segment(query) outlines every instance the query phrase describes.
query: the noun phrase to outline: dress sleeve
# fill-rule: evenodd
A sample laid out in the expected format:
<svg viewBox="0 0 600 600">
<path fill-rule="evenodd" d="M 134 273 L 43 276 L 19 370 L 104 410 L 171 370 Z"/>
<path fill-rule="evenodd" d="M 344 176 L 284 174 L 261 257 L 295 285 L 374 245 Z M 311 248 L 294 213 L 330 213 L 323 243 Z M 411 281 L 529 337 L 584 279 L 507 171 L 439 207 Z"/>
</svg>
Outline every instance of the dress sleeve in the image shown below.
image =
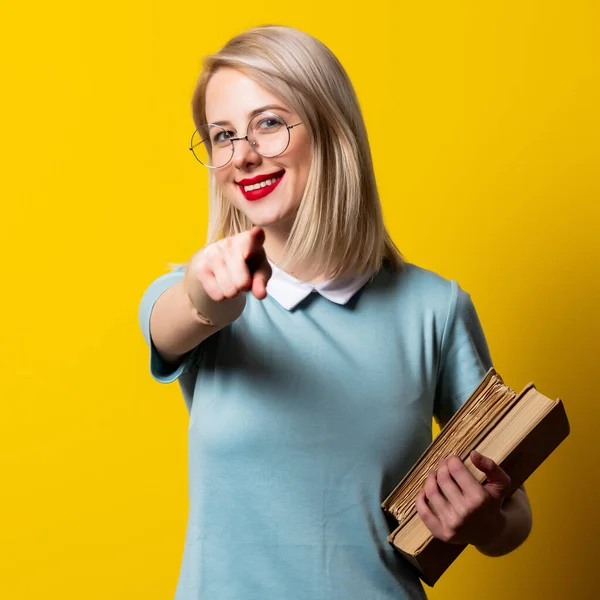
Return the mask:
<svg viewBox="0 0 600 600">
<path fill-rule="evenodd" d="M 169 365 L 160 356 L 151 338 L 150 331 L 150 316 L 154 305 L 162 293 L 183 279 L 185 268 L 179 268 L 171 272 L 164 274 L 151 283 L 144 293 L 140 302 L 138 314 L 140 327 L 145 340 L 149 347 L 150 355 L 150 373 L 155 380 L 162 383 L 170 383 L 176 380 L 184 373 L 190 370 L 195 362 L 199 350 L 199 346 L 185 354 L 177 365 Z"/>
<path fill-rule="evenodd" d="M 462 290 L 456 281 L 451 281 L 452 286 L 450 305 L 442 338 L 434 405 L 434 417 L 442 427 L 469 397 L 477 387 L 487 372 L 493 366 L 486 339 L 478 316 L 469 294 Z"/>
</svg>

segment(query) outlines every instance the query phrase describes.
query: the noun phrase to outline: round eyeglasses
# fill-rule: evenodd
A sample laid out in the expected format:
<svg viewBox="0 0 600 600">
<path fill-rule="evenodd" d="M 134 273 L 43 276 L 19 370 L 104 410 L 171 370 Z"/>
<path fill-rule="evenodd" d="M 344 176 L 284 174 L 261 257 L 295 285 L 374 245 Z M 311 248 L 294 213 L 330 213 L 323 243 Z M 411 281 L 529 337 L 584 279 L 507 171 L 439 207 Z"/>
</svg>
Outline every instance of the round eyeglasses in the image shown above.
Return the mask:
<svg viewBox="0 0 600 600">
<path fill-rule="evenodd" d="M 234 142 L 244 140 L 249 143 L 253 151 L 266 158 L 272 158 L 280 155 L 288 148 L 290 141 L 290 130 L 302 124 L 287 125 L 284 119 L 272 112 L 261 112 L 254 116 L 249 122 L 245 136 L 235 137 L 233 132 L 215 124 L 206 124 L 199 127 L 192 135 L 190 149 L 195 157 L 200 163 L 209 168 L 220 168 L 226 166 L 232 159 L 235 151 Z"/>
</svg>

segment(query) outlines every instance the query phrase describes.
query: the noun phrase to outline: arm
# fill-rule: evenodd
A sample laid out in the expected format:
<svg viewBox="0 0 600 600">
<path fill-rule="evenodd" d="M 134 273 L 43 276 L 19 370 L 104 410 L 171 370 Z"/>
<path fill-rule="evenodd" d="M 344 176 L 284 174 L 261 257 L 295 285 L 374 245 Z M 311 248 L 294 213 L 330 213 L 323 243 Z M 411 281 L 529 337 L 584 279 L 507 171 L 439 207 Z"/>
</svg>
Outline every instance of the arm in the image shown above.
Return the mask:
<svg viewBox="0 0 600 600">
<path fill-rule="evenodd" d="M 161 358 L 168 364 L 176 364 L 182 356 L 223 327 L 214 325 L 205 317 L 198 312 L 185 288 L 185 280 L 181 280 L 161 294 L 154 305 L 150 317 L 150 333 L 153 342 Z"/>
<path fill-rule="evenodd" d="M 244 310 L 247 297 L 242 292 L 251 289 L 257 298 L 262 299 L 266 296 L 266 284 L 272 273 L 263 249 L 264 231 L 259 228 L 254 229 L 217 242 L 197 252 L 190 261 L 182 279 L 163 291 L 152 305 L 149 317 L 149 336 L 161 359 L 168 365 L 176 365 L 183 356 L 207 338 L 238 318 Z M 251 273 L 247 261 L 252 257 L 257 266 Z"/>
<path fill-rule="evenodd" d="M 532 527 L 532 516 L 530 504 L 525 490 L 523 486 L 520 486 L 511 497 L 507 499 L 502 508 L 504 515 L 504 527 L 500 534 L 491 542 L 486 545 L 478 545 L 477 548 L 482 554 L 493 557 L 497 556 L 501 556 L 510 552 L 519 546 L 527 539 Z"/>
<path fill-rule="evenodd" d="M 435 537 L 449 542 L 474 544 L 484 555 L 495 556 L 510 552 L 526 539 L 531 528 L 531 511 L 524 489 L 517 490 L 510 498 L 506 497 L 510 484 L 509 476 L 488 458 L 473 452 L 471 459 L 474 466 L 486 474 L 487 482 L 483 486 L 474 478 L 458 456 L 439 463 L 437 471 L 431 473 L 417 498 L 416 507 L 422 520 Z M 466 400 L 493 364 L 482 327 L 469 295 L 457 288 L 452 296 L 440 352 L 441 362 L 436 391 L 434 415 L 442 427 Z"/>
</svg>

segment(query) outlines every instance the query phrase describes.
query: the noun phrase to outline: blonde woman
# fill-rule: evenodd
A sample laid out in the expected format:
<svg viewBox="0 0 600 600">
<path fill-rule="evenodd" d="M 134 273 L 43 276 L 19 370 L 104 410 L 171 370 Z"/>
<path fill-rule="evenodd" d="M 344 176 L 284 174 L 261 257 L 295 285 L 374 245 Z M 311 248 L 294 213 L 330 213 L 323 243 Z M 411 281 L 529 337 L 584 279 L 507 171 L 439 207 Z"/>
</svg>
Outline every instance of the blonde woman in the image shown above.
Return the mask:
<svg viewBox="0 0 600 600">
<path fill-rule="evenodd" d="M 444 424 L 470 394 L 492 364 L 482 329 L 469 295 L 458 284 L 403 260 L 384 227 L 363 119 L 351 83 L 336 57 L 320 42 L 299 30 L 268 26 L 243 32 L 206 60 L 191 103 L 196 127 L 190 147 L 201 168 L 210 169 L 210 223 L 208 243 L 180 268 L 157 278 L 147 289 L 140 304 L 140 323 L 150 350 L 151 374 L 160 382 L 179 381 L 189 412 L 189 518 L 177 600 L 395 600 L 425 597 L 418 577 L 386 541 L 390 528 L 379 505 L 430 442 L 432 415 Z M 489 556 L 509 552 L 525 539 L 530 529 L 530 509 L 523 489 L 506 499 L 507 476 L 487 458 L 474 455 L 475 465 L 487 474 L 487 485 L 479 485 L 457 458 L 439 466 L 420 495 L 416 506 L 433 534 L 447 541 L 473 543 Z"/>
</svg>

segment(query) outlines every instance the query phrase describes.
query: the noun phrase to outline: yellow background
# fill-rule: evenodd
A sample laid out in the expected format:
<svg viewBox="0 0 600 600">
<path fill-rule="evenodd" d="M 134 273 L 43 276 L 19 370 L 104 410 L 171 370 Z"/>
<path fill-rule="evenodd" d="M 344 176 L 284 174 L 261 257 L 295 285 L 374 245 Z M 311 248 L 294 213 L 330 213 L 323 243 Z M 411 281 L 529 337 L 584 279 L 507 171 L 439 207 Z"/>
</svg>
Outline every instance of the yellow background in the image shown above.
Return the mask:
<svg viewBox="0 0 600 600">
<path fill-rule="evenodd" d="M 489 560 L 470 548 L 431 592 L 431 599 L 595 599 L 599 549 L 598 417 L 600 400 L 595 386 L 600 355 L 599 60 L 600 9 L 597 0 L 478 2 L 317 2 L 258 4 L 243 2 L 37 2 L 3 4 L 0 15 L 2 260 L 1 318 L 2 412 L 0 423 L 0 599 L 168 599 L 174 594 L 183 546 L 187 507 L 186 438 L 187 416 L 177 385 L 160 386 L 148 376 L 147 351 L 137 325 L 137 306 L 144 288 L 172 261 L 185 261 L 204 241 L 207 214 L 204 172 L 186 149 L 192 126 L 188 102 L 202 58 L 240 30 L 266 22 L 297 26 L 320 38 L 338 55 L 355 83 L 368 125 L 386 219 L 396 241 L 409 260 L 457 280 L 472 296 L 484 326 L 497 370 L 511 387 L 520 389 L 531 379 L 544 394 L 565 399 L 573 434 L 527 483 L 535 518 L 530 541 L 510 556 Z"/>
</svg>

